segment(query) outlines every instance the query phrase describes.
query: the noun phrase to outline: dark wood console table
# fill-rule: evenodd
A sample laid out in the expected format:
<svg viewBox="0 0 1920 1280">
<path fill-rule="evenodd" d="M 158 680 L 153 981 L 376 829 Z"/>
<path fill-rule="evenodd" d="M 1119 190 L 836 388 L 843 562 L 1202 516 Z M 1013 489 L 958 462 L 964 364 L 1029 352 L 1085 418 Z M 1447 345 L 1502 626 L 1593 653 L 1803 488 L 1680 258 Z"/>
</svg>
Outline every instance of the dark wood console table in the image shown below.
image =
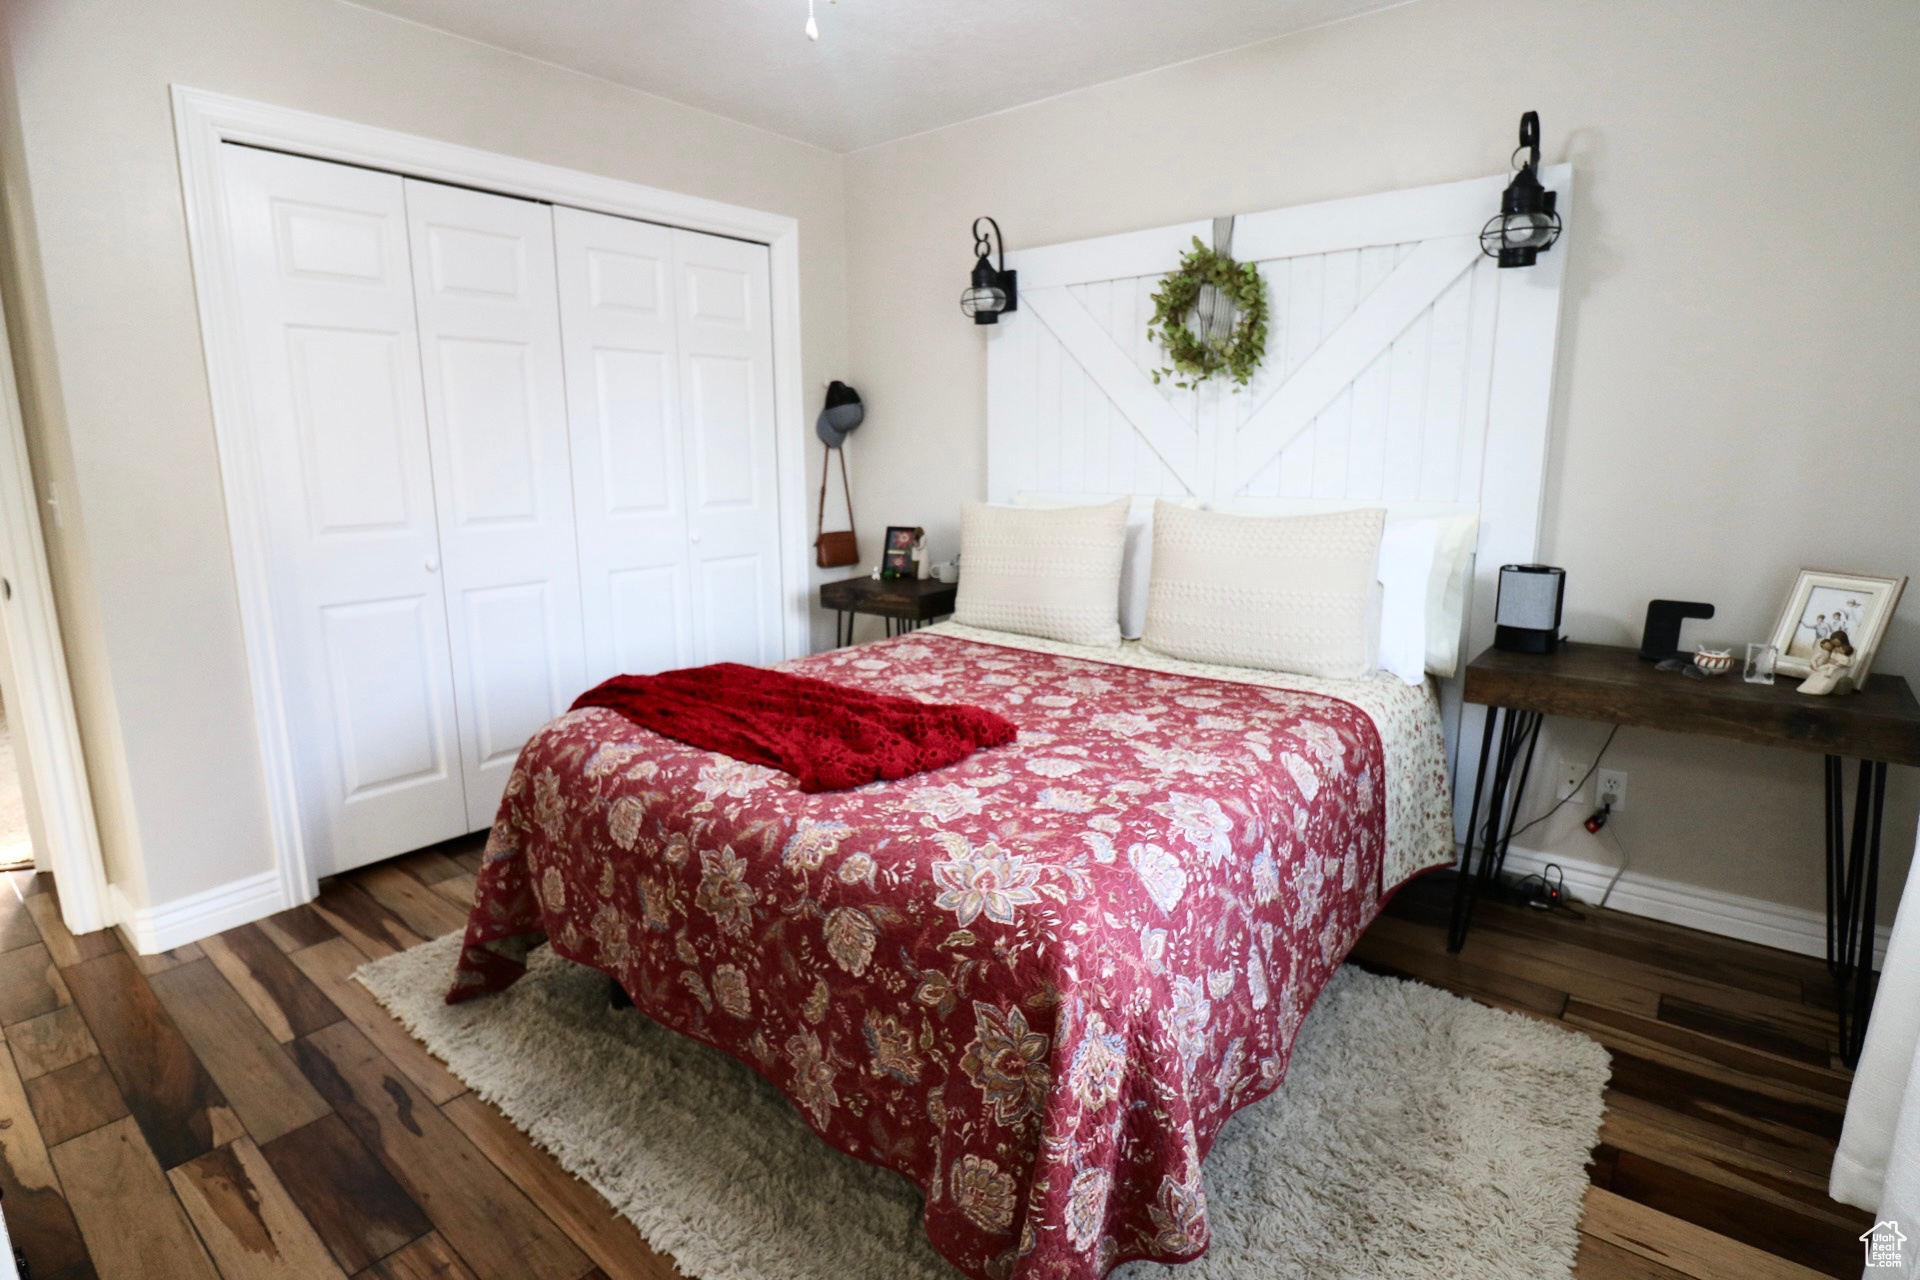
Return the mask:
<svg viewBox="0 0 1920 1280">
<path fill-rule="evenodd" d="M 1888 764 L 1920 766 L 1920 706 L 1904 678 L 1875 671 L 1863 692 L 1822 698 L 1797 693 L 1797 678 L 1782 676 L 1775 685 L 1746 684 L 1737 673 L 1701 681 L 1658 669 L 1629 648 L 1569 643 L 1547 657 L 1486 650 L 1466 668 L 1464 700 L 1488 707 L 1449 932 L 1449 949 L 1457 952 L 1465 942 L 1476 897 L 1496 879 L 1504 863 L 1542 721 L 1548 714 L 1821 753 L 1824 757 L 1828 967 L 1837 979 L 1841 1055 L 1850 1066 L 1858 1056 L 1871 1006 L 1881 830 Z M 1860 760 L 1850 834 L 1844 816 L 1843 757 Z M 1485 824 L 1480 820 L 1482 793 L 1489 792 Z"/>
<path fill-rule="evenodd" d="M 820 606 L 836 611 L 836 647 L 851 645 L 855 618 L 862 613 L 887 618 L 887 635 L 898 635 L 953 612 L 957 596 L 957 583 L 945 583 L 932 579 L 876 579 L 869 577 L 854 577 L 820 585 Z"/>
</svg>

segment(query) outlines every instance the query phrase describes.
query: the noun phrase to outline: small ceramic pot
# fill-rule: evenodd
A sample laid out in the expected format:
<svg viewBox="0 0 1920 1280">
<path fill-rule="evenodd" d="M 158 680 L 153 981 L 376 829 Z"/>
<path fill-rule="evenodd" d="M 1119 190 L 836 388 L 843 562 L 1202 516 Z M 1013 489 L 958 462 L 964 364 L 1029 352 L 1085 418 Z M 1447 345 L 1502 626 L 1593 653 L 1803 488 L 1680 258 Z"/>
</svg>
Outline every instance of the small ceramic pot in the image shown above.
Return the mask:
<svg viewBox="0 0 1920 1280">
<path fill-rule="evenodd" d="M 1731 668 L 1733 663 L 1731 651 L 1726 649 L 1701 649 L 1694 654 L 1693 665 L 1704 674 L 1711 676 L 1725 675 Z"/>
</svg>

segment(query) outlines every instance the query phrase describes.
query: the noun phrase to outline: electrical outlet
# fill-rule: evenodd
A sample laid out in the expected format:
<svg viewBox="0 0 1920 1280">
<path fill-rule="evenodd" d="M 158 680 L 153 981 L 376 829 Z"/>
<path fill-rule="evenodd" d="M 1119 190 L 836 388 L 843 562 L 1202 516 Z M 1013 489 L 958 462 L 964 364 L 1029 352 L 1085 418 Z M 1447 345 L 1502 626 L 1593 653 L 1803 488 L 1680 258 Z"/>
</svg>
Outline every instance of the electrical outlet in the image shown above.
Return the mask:
<svg viewBox="0 0 1920 1280">
<path fill-rule="evenodd" d="M 1558 771 L 1556 775 L 1555 796 L 1556 801 L 1567 800 L 1576 794 L 1585 776 L 1585 769 L 1576 761 L 1561 758 L 1558 762 Z"/>
<path fill-rule="evenodd" d="M 1609 806 L 1614 814 L 1624 812 L 1627 776 L 1623 770 L 1603 770 L 1597 772 L 1597 785 L 1596 804 Z"/>
</svg>

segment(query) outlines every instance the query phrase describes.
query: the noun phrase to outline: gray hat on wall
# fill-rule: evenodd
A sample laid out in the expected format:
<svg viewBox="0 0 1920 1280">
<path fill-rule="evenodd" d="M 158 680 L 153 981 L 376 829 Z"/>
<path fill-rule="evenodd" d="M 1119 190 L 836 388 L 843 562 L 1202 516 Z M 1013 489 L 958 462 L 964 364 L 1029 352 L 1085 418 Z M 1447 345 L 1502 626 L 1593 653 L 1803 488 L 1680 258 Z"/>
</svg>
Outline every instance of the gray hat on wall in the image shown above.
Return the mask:
<svg viewBox="0 0 1920 1280">
<path fill-rule="evenodd" d="M 864 407 L 858 392 L 840 381 L 833 381 L 829 385 L 823 410 L 816 422 L 816 434 L 828 448 L 839 448 L 849 434 L 860 425 L 864 417 Z"/>
</svg>

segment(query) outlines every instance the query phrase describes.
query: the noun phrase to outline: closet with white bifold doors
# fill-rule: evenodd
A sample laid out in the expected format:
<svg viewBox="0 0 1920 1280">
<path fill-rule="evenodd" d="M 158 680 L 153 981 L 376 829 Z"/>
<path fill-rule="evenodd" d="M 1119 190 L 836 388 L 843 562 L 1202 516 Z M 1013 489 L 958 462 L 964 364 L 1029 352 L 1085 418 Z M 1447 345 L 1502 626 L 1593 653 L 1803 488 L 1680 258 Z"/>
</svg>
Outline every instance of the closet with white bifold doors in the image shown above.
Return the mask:
<svg viewBox="0 0 1920 1280">
<path fill-rule="evenodd" d="M 765 246 L 231 144 L 223 146 L 232 264 L 244 319 L 256 497 L 269 529 L 273 646 L 307 851 L 321 877 L 488 826 L 524 741 L 588 686 L 608 676 L 723 660 L 764 663 L 781 657 L 769 277 Z"/>
</svg>

